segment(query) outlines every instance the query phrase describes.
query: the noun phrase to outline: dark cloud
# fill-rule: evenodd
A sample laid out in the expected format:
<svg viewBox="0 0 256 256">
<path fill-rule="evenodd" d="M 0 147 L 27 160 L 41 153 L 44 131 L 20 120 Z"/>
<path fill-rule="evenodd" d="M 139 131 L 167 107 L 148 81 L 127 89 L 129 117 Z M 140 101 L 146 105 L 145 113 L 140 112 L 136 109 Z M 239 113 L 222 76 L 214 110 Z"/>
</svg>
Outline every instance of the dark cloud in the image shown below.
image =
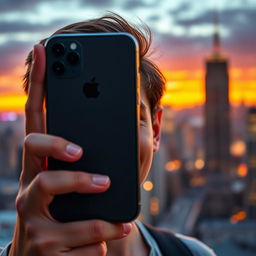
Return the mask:
<svg viewBox="0 0 256 256">
<path fill-rule="evenodd" d="M 243 57 L 242 62 L 249 62 L 252 64 L 254 58 L 254 65 L 256 65 L 256 35 L 255 31 L 256 17 L 256 7 L 250 9 L 246 8 L 236 9 L 229 9 L 223 10 L 219 12 L 219 19 L 220 25 L 224 27 L 229 32 L 228 36 L 221 36 L 221 43 L 223 51 L 231 55 Z M 189 28 L 190 26 L 197 25 L 213 24 L 213 11 L 209 10 L 193 18 L 179 18 L 179 15 L 177 15 L 175 20 L 176 24 Z M 201 36 L 200 38 L 196 37 L 190 38 L 186 36 L 183 36 L 179 38 L 166 39 L 172 43 L 174 41 L 177 46 L 177 51 L 182 52 L 185 48 L 181 46 L 188 45 L 190 50 L 195 44 L 204 46 L 204 40 Z M 212 37 L 207 37 L 206 40 L 210 42 L 212 41 Z M 185 49 L 185 52 L 189 51 Z M 235 61 L 239 61 L 238 59 Z"/>
<path fill-rule="evenodd" d="M 156 55 L 158 55 L 161 60 L 160 62 L 168 63 L 168 67 L 171 69 L 180 69 L 178 68 L 185 69 L 183 68 L 189 69 L 193 69 L 202 68 L 204 58 L 210 53 L 212 45 L 211 46 L 211 41 L 209 38 L 195 37 L 187 37 L 189 36 L 178 37 L 171 35 L 155 33 L 154 31 L 153 35 L 154 41 L 154 48 L 156 48 Z"/>
<path fill-rule="evenodd" d="M 16 11 L 22 11 L 28 9 L 28 10 L 32 9 L 38 4 L 44 2 L 52 2 L 56 0 L 1 0 L 0 3 L 0 11 L 1 13 L 5 12 Z"/>
<path fill-rule="evenodd" d="M 0 13 L 15 11 L 33 10 L 38 4 L 48 2 L 50 5 L 54 2 L 60 2 L 60 0 L 0 0 Z M 98 7 L 103 6 L 109 6 L 113 4 L 114 4 L 114 0 L 61 0 L 62 5 L 63 3 L 63 8 L 65 8 L 65 3 L 67 3 L 73 1 L 77 1 L 80 5 L 81 7 L 86 6 L 94 6 Z"/>
<path fill-rule="evenodd" d="M 177 16 L 181 14 L 182 12 L 190 10 L 192 6 L 192 3 L 190 2 L 183 2 L 176 8 L 169 11 L 170 15 L 175 16 Z"/>
<path fill-rule="evenodd" d="M 154 22 L 160 20 L 161 16 L 156 14 L 154 15 L 149 16 L 148 21 L 150 22 Z"/>
<path fill-rule="evenodd" d="M 246 21 L 255 20 L 256 16 L 256 8 L 252 9 L 233 9 L 220 11 L 218 14 L 218 18 L 220 23 L 221 24 L 228 27 L 233 27 L 238 24 L 236 23 L 241 23 L 241 19 L 243 19 L 246 23 Z M 187 26 L 206 24 L 213 24 L 214 20 L 214 16 L 215 14 L 213 10 L 209 10 L 202 13 L 195 17 L 191 18 L 180 18 L 179 15 L 175 18 L 175 20 L 178 25 Z"/>
<path fill-rule="evenodd" d="M 222 51 L 230 60 L 233 66 L 256 66 L 256 35 L 255 31 L 256 17 L 255 13 L 256 9 L 247 9 L 243 8 L 238 10 L 233 9 L 229 10 L 224 10 L 220 12 L 220 24 L 228 30 L 229 34 L 228 36 L 221 36 L 221 45 Z M 186 35 L 178 36 L 162 34 L 155 32 L 154 34 L 155 40 L 155 44 L 159 45 L 162 52 L 162 59 L 168 63 L 170 68 L 183 68 L 199 68 L 203 65 L 205 57 L 211 54 L 213 42 L 213 36 L 190 36 Z M 183 26 L 186 28 L 193 25 L 213 24 L 213 13 L 209 11 L 203 13 L 192 19 L 180 19 L 178 18 L 175 20 L 176 24 Z"/>
<path fill-rule="evenodd" d="M 128 10 L 130 10 L 142 7 L 153 7 L 159 3 L 159 1 L 155 1 L 151 3 L 147 3 L 142 0 L 127 0 L 129 1 L 125 1 L 123 5 L 122 4 L 123 9 Z"/>
<path fill-rule="evenodd" d="M 83 6 L 89 6 L 87 5 L 96 6 L 109 6 L 113 4 L 114 4 L 114 0 L 79 0 L 80 5 Z"/>
<path fill-rule="evenodd" d="M 243 10 L 229 10 L 225 11 L 221 17 L 221 21 L 224 25 L 228 27 L 231 35 L 227 38 L 223 38 L 222 43 L 224 49 L 227 54 L 234 56 L 230 61 L 238 65 L 251 66 L 256 66 L 256 34 L 255 32 L 256 16 L 255 14 L 256 10 L 251 9 L 249 10 L 241 9 Z"/>
<path fill-rule="evenodd" d="M 13 22 L 0 21 L 0 33 L 4 33 L 21 32 L 31 32 L 29 33 L 38 32 L 45 32 L 49 31 L 50 32 L 62 27 L 67 24 L 68 24 L 72 23 L 70 22 L 66 19 L 58 19 L 60 20 L 55 20 L 55 21 L 49 24 L 45 24 L 39 23 L 40 24 L 34 23 L 30 23 L 25 21 Z"/>
<path fill-rule="evenodd" d="M 211 25 L 213 22 L 213 12 L 209 11 L 202 14 L 201 15 L 194 18 L 181 18 L 177 17 L 175 20 L 178 25 L 187 26 L 195 25 L 208 24 L 210 23 Z"/>
</svg>

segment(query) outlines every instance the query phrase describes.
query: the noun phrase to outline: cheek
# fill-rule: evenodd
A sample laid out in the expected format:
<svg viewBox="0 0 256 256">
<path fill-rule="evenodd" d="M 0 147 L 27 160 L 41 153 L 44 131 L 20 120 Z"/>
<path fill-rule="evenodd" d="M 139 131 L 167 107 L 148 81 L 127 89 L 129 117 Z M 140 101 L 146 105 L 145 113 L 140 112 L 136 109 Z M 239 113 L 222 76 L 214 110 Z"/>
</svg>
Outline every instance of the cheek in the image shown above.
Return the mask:
<svg viewBox="0 0 256 256">
<path fill-rule="evenodd" d="M 151 166 L 153 155 L 153 137 L 152 130 L 148 129 L 145 127 L 141 127 L 140 130 L 140 185 L 144 180 L 146 178 Z"/>
</svg>

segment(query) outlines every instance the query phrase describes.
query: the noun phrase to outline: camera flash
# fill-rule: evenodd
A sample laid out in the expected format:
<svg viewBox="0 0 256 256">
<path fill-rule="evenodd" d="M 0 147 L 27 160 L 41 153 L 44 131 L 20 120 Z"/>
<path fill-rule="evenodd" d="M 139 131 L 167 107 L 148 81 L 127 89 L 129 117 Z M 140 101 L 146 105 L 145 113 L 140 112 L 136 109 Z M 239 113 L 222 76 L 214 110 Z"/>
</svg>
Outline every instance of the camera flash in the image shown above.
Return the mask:
<svg viewBox="0 0 256 256">
<path fill-rule="evenodd" d="M 72 50 L 76 50 L 77 48 L 77 44 L 74 42 L 70 44 L 70 49 Z"/>
</svg>

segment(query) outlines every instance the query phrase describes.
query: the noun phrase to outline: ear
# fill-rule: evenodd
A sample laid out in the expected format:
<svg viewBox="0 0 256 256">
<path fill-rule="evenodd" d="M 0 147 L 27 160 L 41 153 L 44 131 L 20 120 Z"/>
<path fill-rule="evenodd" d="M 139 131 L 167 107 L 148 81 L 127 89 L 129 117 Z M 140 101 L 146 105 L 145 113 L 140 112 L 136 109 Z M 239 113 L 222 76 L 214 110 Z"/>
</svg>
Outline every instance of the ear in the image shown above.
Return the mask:
<svg viewBox="0 0 256 256">
<path fill-rule="evenodd" d="M 161 107 L 158 107 L 154 115 L 154 118 L 152 126 L 153 130 L 153 152 L 159 151 L 158 150 L 160 145 L 161 129 L 161 124 L 163 111 L 163 107 L 159 106 Z"/>
</svg>

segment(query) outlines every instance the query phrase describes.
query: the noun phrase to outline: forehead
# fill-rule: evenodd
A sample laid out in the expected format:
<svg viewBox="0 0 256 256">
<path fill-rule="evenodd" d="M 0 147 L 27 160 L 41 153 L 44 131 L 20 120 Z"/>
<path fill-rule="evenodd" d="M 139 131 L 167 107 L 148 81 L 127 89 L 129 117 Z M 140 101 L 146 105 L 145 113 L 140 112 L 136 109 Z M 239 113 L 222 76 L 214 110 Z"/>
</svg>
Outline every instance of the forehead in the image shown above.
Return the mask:
<svg viewBox="0 0 256 256">
<path fill-rule="evenodd" d="M 146 110 L 150 109 L 149 103 L 148 99 L 146 95 L 145 89 L 141 86 L 140 93 L 140 106 L 141 110 L 147 111 Z"/>
<path fill-rule="evenodd" d="M 140 90 L 140 104 L 142 109 L 150 109 L 150 106 L 148 98 L 146 94 L 146 93 L 145 89 L 143 85 L 141 85 Z"/>
</svg>

